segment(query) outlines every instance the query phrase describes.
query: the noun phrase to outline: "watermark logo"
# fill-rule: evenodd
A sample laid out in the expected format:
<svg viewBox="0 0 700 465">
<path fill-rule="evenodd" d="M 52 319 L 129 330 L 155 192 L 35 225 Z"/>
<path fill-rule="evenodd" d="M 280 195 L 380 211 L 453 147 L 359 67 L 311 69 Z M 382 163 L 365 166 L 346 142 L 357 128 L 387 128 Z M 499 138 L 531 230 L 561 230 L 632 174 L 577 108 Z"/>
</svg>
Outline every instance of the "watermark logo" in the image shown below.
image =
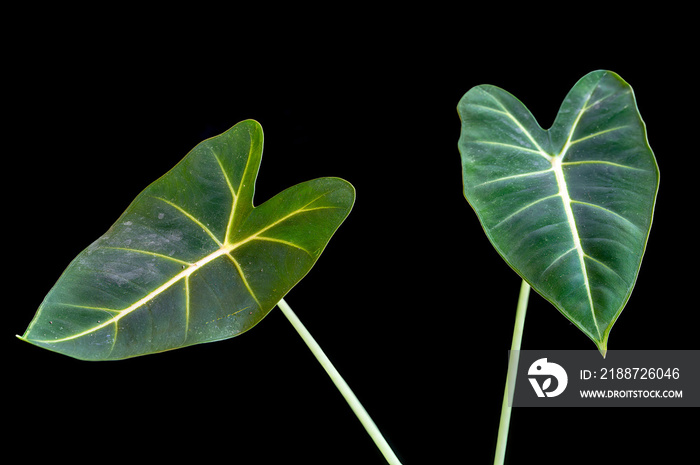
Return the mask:
<svg viewBox="0 0 700 465">
<path fill-rule="evenodd" d="M 547 358 L 542 358 L 535 361 L 530 367 L 528 371 L 529 380 L 538 397 L 555 397 L 561 394 L 566 388 L 568 381 L 568 377 L 565 370 L 559 365 L 555 363 L 547 361 Z M 556 381 L 555 387 L 552 390 L 552 381 L 553 377 Z M 542 384 L 538 381 L 542 379 Z"/>
<path fill-rule="evenodd" d="M 529 407 L 548 408 L 573 407 L 700 407 L 700 350 L 610 350 L 604 359 L 598 350 L 591 348 L 587 350 L 536 350 L 510 351 L 507 390 L 509 406 L 514 407 Z"/>
</svg>

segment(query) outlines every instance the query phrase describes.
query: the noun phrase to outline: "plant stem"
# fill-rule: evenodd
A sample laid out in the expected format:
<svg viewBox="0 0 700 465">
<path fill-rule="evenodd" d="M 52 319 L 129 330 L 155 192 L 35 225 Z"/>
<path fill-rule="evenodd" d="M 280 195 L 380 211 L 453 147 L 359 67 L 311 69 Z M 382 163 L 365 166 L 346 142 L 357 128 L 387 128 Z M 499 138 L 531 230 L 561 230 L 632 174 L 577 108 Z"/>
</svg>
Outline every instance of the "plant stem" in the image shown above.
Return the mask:
<svg viewBox="0 0 700 465">
<path fill-rule="evenodd" d="M 371 418 L 347 384 L 332 364 L 321 348 L 286 302 L 282 298 L 277 305 L 282 311 L 300 335 L 311 351 L 320 363 L 358 418 L 389 464 L 394 465 L 401 465 L 401 463 Z"/>
<path fill-rule="evenodd" d="M 510 393 L 514 392 L 516 376 L 525 318 L 530 291 L 530 285 L 523 279 L 521 286 L 517 308 L 507 374 L 505 386 L 495 454 L 494 465 L 500 465 L 504 464 L 512 406 L 510 406 L 509 397 Z"/>
</svg>

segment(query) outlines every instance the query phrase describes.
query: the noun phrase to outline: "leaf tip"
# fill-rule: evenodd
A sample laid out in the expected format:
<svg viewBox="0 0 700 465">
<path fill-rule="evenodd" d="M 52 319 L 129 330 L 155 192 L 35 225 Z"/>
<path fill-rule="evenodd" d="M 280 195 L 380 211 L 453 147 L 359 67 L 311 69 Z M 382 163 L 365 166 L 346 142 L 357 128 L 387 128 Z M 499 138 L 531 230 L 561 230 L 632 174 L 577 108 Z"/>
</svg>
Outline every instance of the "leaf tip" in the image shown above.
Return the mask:
<svg viewBox="0 0 700 465">
<path fill-rule="evenodd" d="M 602 343 L 598 344 L 597 343 L 598 349 L 604 359 L 606 358 L 607 350 L 607 346 L 605 342 L 600 342 Z"/>
</svg>

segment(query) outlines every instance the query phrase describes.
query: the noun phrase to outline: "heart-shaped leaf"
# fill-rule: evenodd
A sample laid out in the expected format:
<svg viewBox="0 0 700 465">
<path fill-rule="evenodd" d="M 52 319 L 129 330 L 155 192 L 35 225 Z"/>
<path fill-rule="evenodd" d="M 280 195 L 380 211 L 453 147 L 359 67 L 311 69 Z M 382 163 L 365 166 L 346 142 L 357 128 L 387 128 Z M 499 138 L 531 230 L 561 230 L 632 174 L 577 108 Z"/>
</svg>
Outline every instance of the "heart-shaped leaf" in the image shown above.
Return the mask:
<svg viewBox="0 0 700 465">
<path fill-rule="evenodd" d="M 659 173 L 655 158 L 647 142 L 645 126 L 639 114 L 631 87 L 612 71 L 595 71 L 583 77 L 567 95 L 551 128 L 544 131 L 523 104 L 505 90 L 489 85 L 477 86 L 466 93 L 458 105 L 462 128 L 459 144 L 462 160 L 465 197 L 474 209 L 488 237 L 498 252 L 518 274 L 594 341 L 604 356 L 610 330 L 628 300 L 636 280 L 650 230 L 658 185 Z"/>
<path fill-rule="evenodd" d="M 35 317 L 21 338 L 36 345 L 77 358 L 93 360 L 120 359 L 233 337 L 256 325 L 295 284 L 307 274 L 336 230 L 348 215 L 354 202 L 354 188 L 344 180 L 336 178 L 319 178 L 293 186 L 258 207 L 253 206 L 254 187 L 262 156 L 263 134 L 259 123 L 250 120 L 239 123 L 225 133 L 200 143 L 175 167 L 140 193 L 126 211 L 108 231 L 73 260 L 41 304 Z"/>
</svg>

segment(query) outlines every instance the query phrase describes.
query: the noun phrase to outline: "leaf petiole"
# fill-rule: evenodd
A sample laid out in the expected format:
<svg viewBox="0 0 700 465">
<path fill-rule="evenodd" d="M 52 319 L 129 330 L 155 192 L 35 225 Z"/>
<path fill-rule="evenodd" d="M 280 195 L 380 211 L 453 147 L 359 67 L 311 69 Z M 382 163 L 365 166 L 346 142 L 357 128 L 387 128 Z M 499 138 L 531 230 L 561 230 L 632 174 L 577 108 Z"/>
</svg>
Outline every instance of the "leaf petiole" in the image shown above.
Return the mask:
<svg viewBox="0 0 700 465">
<path fill-rule="evenodd" d="M 292 324 L 334 383 L 362 424 L 390 465 L 401 465 L 401 463 L 371 418 L 355 395 L 342 377 L 332 364 L 321 348 L 286 302 L 282 298 L 277 305 Z"/>
<path fill-rule="evenodd" d="M 500 420 L 494 461 L 494 465 L 500 465 L 504 463 L 510 422 L 511 408 L 509 398 L 515 387 L 516 380 L 516 376 L 525 318 L 530 292 L 530 285 L 523 279 L 521 286 L 516 312 L 516 316 L 506 379 Z"/>
</svg>

